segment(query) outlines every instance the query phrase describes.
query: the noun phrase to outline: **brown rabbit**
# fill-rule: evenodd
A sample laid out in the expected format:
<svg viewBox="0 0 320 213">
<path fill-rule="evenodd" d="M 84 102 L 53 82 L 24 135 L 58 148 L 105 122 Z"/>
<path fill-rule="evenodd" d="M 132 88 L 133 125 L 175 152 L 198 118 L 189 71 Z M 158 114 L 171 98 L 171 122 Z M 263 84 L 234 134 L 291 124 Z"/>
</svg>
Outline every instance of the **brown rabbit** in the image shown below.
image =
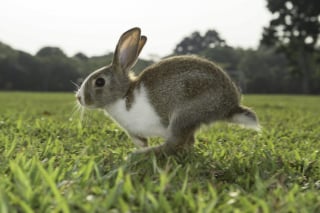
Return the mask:
<svg viewBox="0 0 320 213">
<path fill-rule="evenodd" d="M 256 114 L 248 108 L 240 105 L 240 93 L 235 85 L 224 71 L 212 62 L 196 56 L 176 56 L 165 59 L 148 67 L 136 77 L 129 72 L 136 62 L 139 54 L 147 40 L 145 36 L 141 36 L 139 28 L 133 28 L 123 34 L 120 38 L 115 51 L 113 61 L 110 65 L 103 67 L 89 75 L 85 80 L 78 91 L 76 96 L 82 106 L 90 108 L 99 108 L 104 109 L 106 113 L 126 131 L 136 145 L 142 147 L 148 147 L 147 138 L 157 136 L 165 139 L 165 143 L 159 146 L 143 149 L 138 152 L 149 152 L 173 154 L 186 147 L 192 146 L 195 140 L 194 135 L 197 129 L 203 124 L 208 124 L 218 121 L 226 121 L 236 123 L 256 130 L 260 129 L 259 123 Z"/>
</svg>

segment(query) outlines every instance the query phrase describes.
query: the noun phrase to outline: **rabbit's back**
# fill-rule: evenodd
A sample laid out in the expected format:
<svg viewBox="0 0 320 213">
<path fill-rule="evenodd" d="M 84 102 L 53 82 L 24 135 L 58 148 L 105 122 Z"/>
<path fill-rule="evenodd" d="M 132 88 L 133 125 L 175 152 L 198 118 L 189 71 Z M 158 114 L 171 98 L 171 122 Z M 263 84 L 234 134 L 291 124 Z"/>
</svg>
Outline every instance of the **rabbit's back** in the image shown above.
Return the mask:
<svg viewBox="0 0 320 213">
<path fill-rule="evenodd" d="M 191 113 L 202 112 L 216 112 L 217 120 L 224 119 L 233 109 L 239 105 L 240 99 L 239 91 L 230 78 L 223 70 L 213 63 L 205 59 L 194 56 L 176 56 L 161 61 L 149 67 L 144 71 L 140 75 L 137 83 L 146 87 L 149 97 L 150 102 L 161 117 L 162 121 L 165 125 L 169 124 L 170 117 L 175 111 L 180 110 L 190 111 Z"/>
<path fill-rule="evenodd" d="M 239 124 L 256 130 L 260 129 L 258 119 L 254 111 L 246 107 L 240 105 L 240 95 L 237 88 L 226 73 L 213 63 L 205 59 L 194 56 L 178 56 L 165 59 L 149 67 L 137 77 L 131 76 L 129 72 L 136 62 L 141 51 L 147 40 L 146 36 L 141 35 L 141 28 L 132 28 L 121 35 L 115 49 L 111 64 L 96 71 L 89 75 L 76 93 L 76 97 L 80 105 L 91 109 L 96 108 L 102 109 L 124 128 L 137 146 L 144 147 L 148 146 L 148 137 L 158 136 L 165 139 L 165 143 L 154 147 L 146 148 L 136 153 L 174 154 L 192 146 L 195 142 L 195 133 L 202 124 L 207 124 L 222 120 Z"/>
</svg>

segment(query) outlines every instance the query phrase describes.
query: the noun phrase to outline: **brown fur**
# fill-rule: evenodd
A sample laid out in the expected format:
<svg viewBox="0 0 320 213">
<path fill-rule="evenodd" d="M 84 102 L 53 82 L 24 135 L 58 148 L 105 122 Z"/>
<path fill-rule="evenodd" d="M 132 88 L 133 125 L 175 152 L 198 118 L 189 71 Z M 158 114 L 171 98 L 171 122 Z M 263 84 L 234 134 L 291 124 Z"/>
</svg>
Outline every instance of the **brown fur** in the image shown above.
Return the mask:
<svg viewBox="0 0 320 213">
<path fill-rule="evenodd" d="M 125 98 L 126 108 L 129 112 L 135 100 L 134 91 L 138 90 L 143 86 L 146 88 L 148 99 L 161 119 L 162 126 L 169 129 L 170 134 L 166 141 L 163 145 L 143 150 L 143 152 L 151 152 L 172 154 L 185 147 L 191 146 L 195 142 L 194 135 L 201 124 L 208 124 L 219 120 L 232 121 L 234 114 L 241 114 L 258 124 L 257 117 L 253 111 L 245 107 L 240 106 L 240 94 L 237 88 L 228 75 L 222 69 L 212 62 L 196 56 L 176 56 L 165 59 L 145 69 L 140 75 L 135 78 L 129 78 L 129 69 L 134 65 L 146 41 L 146 37 L 140 35 L 140 28 L 133 28 L 122 35 L 117 46 L 113 62 L 111 65 L 95 72 L 89 76 L 86 82 L 86 91 L 91 91 L 86 93 L 85 102 L 92 103 L 96 107 L 103 107 L 119 99 Z M 100 77 L 106 78 L 109 83 L 102 88 L 98 88 L 94 87 L 94 80 Z M 147 145 L 147 139 L 142 136 L 132 135 L 129 131 L 129 135 L 139 141 L 145 146 Z"/>
<path fill-rule="evenodd" d="M 240 95 L 236 87 L 227 74 L 223 70 L 213 63 L 205 59 L 194 56 L 175 56 L 164 60 L 151 66 L 141 73 L 137 80 L 136 85 L 142 84 L 146 86 L 149 96 L 151 102 L 162 119 L 163 125 L 169 125 L 170 115 L 171 115 L 181 109 L 193 111 L 194 109 L 197 113 L 213 111 L 216 111 L 216 117 L 220 119 L 226 118 L 226 115 L 238 105 L 240 101 Z"/>
<path fill-rule="evenodd" d="M 194 134 L 201 124 L 207 124 L 215 121 L 224 120 L 228 120 L 233 113 L 239 111 L 240 99 L 240 94 L 237 88 L 226 73 L 215 64 L 205 59 L 194 56 L 176 56 L 164 60 L 149 67 L 139 75 L 133 84 L 137 86 L 143 84 L 147 89 L 150 101 L 161 118 L 162 124 L 171 130 L 171 136 L 163 146 L 150 149 L 153 151 L 163 151 L 166 153 L 174 153 L 181 148 L 194 143 Z"/>
</svg>

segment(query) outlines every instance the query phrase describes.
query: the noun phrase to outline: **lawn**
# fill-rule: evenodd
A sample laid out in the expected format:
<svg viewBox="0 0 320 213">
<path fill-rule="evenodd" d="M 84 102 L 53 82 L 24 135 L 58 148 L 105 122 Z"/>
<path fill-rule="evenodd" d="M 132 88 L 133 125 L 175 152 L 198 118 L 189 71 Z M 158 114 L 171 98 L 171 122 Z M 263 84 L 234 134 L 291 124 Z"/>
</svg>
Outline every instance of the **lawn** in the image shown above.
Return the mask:
<svg viewBox="0 0 320 213">
<path fill-rule="evenodd" d="M 292 96 L 250 95 L 244 96 L 244 103 L 254 108 L 260 119 L 263 129 L 259 134 L 253 131 L 222 123 L 207 127 L 198 132 L 195 148 L 192 152 L 164 159 L 158 159 L 153 156 L 128 157 L 134 150 L 134 146 L 125 133 L 99 111 L 87 111 L 80 122 L 80 113 L 75 110 L 75 101 L 72 94 L 50 93 L 2 93 L 0 95 L 0 212 L 166 212 L 320 212 L 320 97 L 312 96 Z M 152 144 L 161 143 L 160 139 L 153 139 Z"/>
</svg>

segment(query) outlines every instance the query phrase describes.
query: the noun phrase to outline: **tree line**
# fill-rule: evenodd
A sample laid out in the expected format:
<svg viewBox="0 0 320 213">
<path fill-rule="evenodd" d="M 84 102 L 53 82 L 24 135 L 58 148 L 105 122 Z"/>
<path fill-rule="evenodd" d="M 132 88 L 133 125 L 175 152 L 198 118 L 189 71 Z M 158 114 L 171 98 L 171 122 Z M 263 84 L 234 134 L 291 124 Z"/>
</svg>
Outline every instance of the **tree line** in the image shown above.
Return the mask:
<svg viewBox="0 0 320 213">
<path fill-rule="evenodd" d="M 302 72 L 298 72 L 299 68 L 293 65 L 284 52 L 279 51 L 275 46 L 269 46 L 262 44 L 256 49 L 250 49 L 236 48 L 229 46 L 225 40 L 220 38 L 218 32 L 211 30 L 202 35 L 198 32 L 194 32 L 189 36 L 183 39 L 176 47 L 173 54 L 195 54 L 200 55 L 216 63 L 229 73 L 243 92 L 248 93 L 276 93 L 299 94 L 303 94 L 307 93 L 314 94 L 320 93 L 320 65 L 317 66 L 309 78 L 307 91 L 305 87 Z M 206 38 L 210 35 L 215 35 L 216 39 L 210 38 Z M 210 48 L 202 48 L 205 46 Z"/>
<path fill-rule="evenodd" d="M 75 54 L 73 57 L 69 57 L 60 49 L 56 47 L 45 47 L 39 50 L 34 56 L 22 51 L 14 50 L 11 47 L 0 42 L 0 90 L 12 90 L 35 91 L 74 91 L 78 87 L 75 85 L 80 85 L 83 78 L 96 69 L 106 65 L 111 62 L 113 55 L 112 53 L 102 56 L 88 57 L 82 53 Z M 143 60 L 139 60 L 136 66 L 136 69 L 142 69 L 151 63 L 151 61 Z"/>
<path fill-rule="evenodd" d="M 320 88 L 320 38 L 320 0 L 310 0 L 306 3 L 299 0 L 266 0 L 268 8 L 274 15 L 268 26 L 264 27 L 261 41 L 259 47 L 255 49 L 247 49 L 231 47 L 226 40 L 222 38 L 216 30 L 212 29 L 202 34 L 196 31 L 181 40 L 176 46 L 171 55 L 190 54 L 197 54 L 215 62 L 226 70 L 236 82 L 243 92 L 248 93 L 289 93 L 320 94 Z M 103 56 L 89 57 L 82 53 L 69 57 L 60 49 L 56 47 L 45 47 L 39 50 L 34 56 L 25 52 L 13 49 L 9 46 L 0 42 L 0 90 L 56 91 L 71 91 L 76 89 L 75 84 L 80 84 L 82 79 L 92 71 L 109 63 L 112 59 L 112 52 Z M 139 60 L 134 70 L 139 71 L 154 62 L 148 60 Z"/>
</svg>

